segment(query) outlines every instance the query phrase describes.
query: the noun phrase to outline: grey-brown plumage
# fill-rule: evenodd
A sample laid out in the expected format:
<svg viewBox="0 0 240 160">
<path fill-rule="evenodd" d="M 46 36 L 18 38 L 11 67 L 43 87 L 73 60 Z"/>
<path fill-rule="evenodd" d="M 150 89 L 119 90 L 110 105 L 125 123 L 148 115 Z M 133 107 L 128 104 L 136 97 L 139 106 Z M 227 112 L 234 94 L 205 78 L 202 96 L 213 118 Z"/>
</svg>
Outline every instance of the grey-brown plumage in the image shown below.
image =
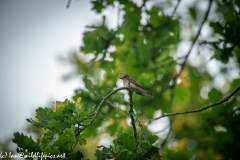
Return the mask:
<svg viewBox="0 0 240 160">
<path fill-rule="evenodd" d="M 149 96 L 153 96 L 153 93 L 150 92 L 143 88 L 142 85 L 137 82 L 132 77 L 127 74 L 126 74 L 119 79 L 122 79 L 123 81 L 123 83 L 125 87 L 130 87 L 134 89 L 133 91 L 138 94 L 142 96 L 144 96 L 144 94 L 148 94 Z"/>
</svg>

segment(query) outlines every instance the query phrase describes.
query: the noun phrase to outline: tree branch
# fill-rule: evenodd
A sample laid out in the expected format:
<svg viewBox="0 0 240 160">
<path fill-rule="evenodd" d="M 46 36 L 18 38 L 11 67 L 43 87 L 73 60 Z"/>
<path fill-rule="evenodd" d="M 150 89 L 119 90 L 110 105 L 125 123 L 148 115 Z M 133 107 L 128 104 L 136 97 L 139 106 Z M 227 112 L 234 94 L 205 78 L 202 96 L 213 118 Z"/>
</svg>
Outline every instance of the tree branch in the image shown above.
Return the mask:
<svg viewBox="0 0 240 160">
<path fill-rule="evenodd" d="M 173 16 L 175 14 L 178 7 L 181 1 L 182 0 L 178 0 L 177 5 L 175 6 L 171 16 Z"/>
<path fill-rule="evenodd" d="M 92 117 L 91 121 L 83 128 L 79 129 L 81 130 L 75 135 L 77 136 L 81 132 L 90 126 L 94 121 L 98 115 L 102 106 L 103 106 L 104 102 L 106 102 L 108 98 L 109 98 L 114 94 L 119 91 L 122 90 L 126 89 L 127 90 L 131 89 L 131 87 L 123 87 L 119 88 L 115 90 L 110 93 L 104 98 L 103 99 L 98 106 L 93 116 Z"/>
<path fill-rule="evenodd" d="M 172 94 L 171 92 L 171 98 L 173 95 L 173 90 L 176 84 L 177 79 L 181 73 L 185 66 L 188 58 L 193 48 L 193 47 L 195 44 L 201 32 L 203 26 L 208 17 L 211 7 L 212 3 L 212 0 L 210 0 L 209 5 L 203 20 L 199 27 L 198 31 L 191 45 L 189 50 L 188 51 L 182 64 L 181 63 L 181 68 L 179 72 L 174 76 L 173 80 L 173 84 L 171 86 L 172 91 L 171 89 Z"/>
<path fill-rule="evenodd" d="M 230 94 L 226 97 L 220 101 L 214 103 L 206 106 L 199 109 L 194 110 L 190 110 L 181 112 L 170 113 L 168 114 L 164 114 L 158 117 L 153 119 L 143 120 L 141 121 L 152 121 L 160 119 L 164 117 L 177 116 L 175 115 L 186 114 L 200 112 L 205 110 L 209 108 L 211 108 L 218 105 L 228 101 L 230 98 L 240 90 L 240 86 L 238 87 Z"/>
<path fill-rule="evenodd" d="M 135 119 L 138 125 L 139 126 L 142 133 L 144 139 L 146 140 L 146 135 L 144 131 L 143 126 L 140 121 L 139 121 L 137 117 L 135 118 L 137 119 Z"/>
<path fill-rule="evenodd" d="M 117 107 L 112 103 L 108 100 L 106 100 L 107 103 L 114 108 L 119 111 L 126 116 L 128 116 L 127 113 L 124 112 L 124 111 Z M 91 81 L 91 80 L 88 79 L 89 84 L 90 82 L 91 87 L 96 95 L 103 99 L 104 97 L 99 93 L 98 93 L 93 84 Z"/>
<path fill-rule="evenodd" d="M 131 119 L 131 124 L 133 128 L 133 131 L 135 140 L 137 140 L 137 133 L 135 124 L 135 120 L 133 115 L 134 115 L 133 107 L 132 96 L 133 92 L 129 90 L 128 93 L 129 91 L 129 102 L 130 104 L 129 115 Z"/>
<path fill-rule="evenodd" d="M 68 9 L 70 7 L 71 1 L 72 0 L 68 0 L 66 8 Z"/>
</svg>

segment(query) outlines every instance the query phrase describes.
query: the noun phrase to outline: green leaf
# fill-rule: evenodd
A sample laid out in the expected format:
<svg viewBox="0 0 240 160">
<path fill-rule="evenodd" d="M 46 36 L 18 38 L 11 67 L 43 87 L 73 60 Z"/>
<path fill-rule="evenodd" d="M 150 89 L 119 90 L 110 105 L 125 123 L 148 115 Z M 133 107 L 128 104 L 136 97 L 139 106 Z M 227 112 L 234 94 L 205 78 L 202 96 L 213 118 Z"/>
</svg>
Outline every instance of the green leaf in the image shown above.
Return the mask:
<svg viewBox="0 0 240 160">
<path fill-rule="evenodd" d="M 102 1 L 104 0 L 98 0 L 96 1 L 91 1 L 92 5 L 93 3 L 93 8 L 92 9 L 96 11 L 98 13 L 100 13 L 102 10 L 103 9 L 106 7 L 104 6 Z"/>
<path fill-rule="evenodd" d="M 148 135 L 148 140 L 150 144 L 151 145 L 156 142 L 159 138 L 158 136 L 154 135 L 150 135 L 149 137 Z"/>
<path fill-rule="evenodd" d="M 194 8 L 189 8 L 189 11 L 193 19 L 196 20 L 197 16 L 196 17 L 197 13 L 196 15 L 196 9 Z"/>
<path fill-rule="evenodd" d="M 208 92 L 208 97 L 210 102 L 216 102 L 222 99 L 222 93 L 218 90 L 214 88 L 213 87 L 209 93 Z"/>
<path fill-rule="evenodd" d="M 132 160 L 136 159 L 136 155 L 131 152 L 128 151 L 130 150 L 124 149 L 116 156 L 116 160 L 121 160 L 125 159 L 128 160 Z"/>
<path fill-rule="evenodd" d="M 58 121 L 54 119 L 53 119 L 49 122 L 48 127 L 49 129 L 54 130 L 62 130 L 64 126 L 63 126 L 62 122 Z"/>
<path fill-rule="evenodd" d="M 76 159 L 80 160 L 84 157 L 83 153 L 79 151 L 78 151 L 74 153 L 67 158 L 69 160 L 78 160 Z"/>
<path fill-rule="evenodd" d="M 25 151 L 30 152 L 37 152 L 38 150 L 38 144 L 35 142 L 33 140 L 31 136 L 30 137 L 26 136 L 22 133 L 20 134 L 19 132 L 15 132 L 14 135 L 14 139 L 13 137 L 12 141 L 17 144 L 18 148 L 19 151 L 21 152 Z"/>
<path fill-rule="evenodd" d="M 215 33 L 217 33 L 221 35 L 223 34 L 223 29 L 222 25 L 218 22 L 210 22 L 210 26 L 214 29 Z"/>
<path fill-rule="evenodd" d="M 233 90 L 240 86 L 240 79 L 236 79 L 234 80 L 233 81 L 231 86 L 232 90 Z"/>
<path fill-rule="evenodd" d="M 101 160 L 110 159 L 112 158 L 112 154 L 111 149 L 104 146 L 99 146 L 97 147 L 103 149 L 100 151 L 101 150 L 96 150 L 95 154 L 94 154 L 97 158 L 97 160 Z"/>
<path fill-rule="evenodd" d="M 86 144 L 86 140 L 83 136 L 79 135 L 77 138 L 77 142 L 81 145 L 85 145 Z"/>
</svg>

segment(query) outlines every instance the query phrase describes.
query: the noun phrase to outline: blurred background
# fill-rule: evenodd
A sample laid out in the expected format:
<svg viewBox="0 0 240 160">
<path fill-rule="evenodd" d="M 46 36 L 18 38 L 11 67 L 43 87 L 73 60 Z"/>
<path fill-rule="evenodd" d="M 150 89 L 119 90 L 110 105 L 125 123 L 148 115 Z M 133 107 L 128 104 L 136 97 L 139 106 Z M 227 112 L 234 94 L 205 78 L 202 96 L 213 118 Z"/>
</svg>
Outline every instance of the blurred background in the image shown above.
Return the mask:
<svg viewBox="0 0 240 160">
<path fill-rule="evenodd" d="M 240 85 L 239 62 L 240 58 L 239 41 L 240 30 L 239 17 L 239 2 L 233 0 L 229 1 L 213 0 L 207 20 L 204 19 L 210 1 L 185 0 L 179 1 L 160 0 L 115 2 L 106 0 L 100 1 L 74 0 L 70 2 L 70 8 L 66 8 L 68 1 L 48 0 L 36 1 L 27 1 L 1 0 L 0 5 L 0 85 L 1 89 L 0 136 L 1 145 L 13 151 L 17 146 L 10 141 L 14 132 L 18 131 L 30 134 L 29 127 L 26 118 L 33 118 L 37 107 L 54 106 L 52 102 L 82 97 L 82 106 L 91 107 L 101 100 L 101 95 L 106 95 L 115 88 L 123 86 L 118 78 L 127 72 L 154 94 L 154 98 L 134 96 L 135 111 L 141 120 L 159 117 L 163 113 L 167 113 L 199 108 L 205 105 L 219 101 Z M 234 143 L 220 137 L 225 136 L 235 140 L 240 131 L 238 126 L 239 118 L 239 103 L 240 99 L 238 94 L 228 103 L 202 113 L 165 118 L 144 124 L 148 131 L 159 136 L 158 146 L 164 143 L 163 157 L 173 159 L 180 156 L 192 160 L 197 158 L 221 159 L 228 154 L 221 152 Z M 107 105 L 105 109 L 101 114 L 99 121 L 87 133 L 92 136 L 98 136 L 96 144 L 110 145 L 115 133 L 119 125 L 129 126 L 129 119 L 121 116 L 116 119 L 117 112 Z M 124 97 L 117 95 L 110 100 L 123 111 L 127 111 L 127 94 L 123 91 Z M 187 55 L 198 30 L 203 20 L 205 21 L 198 38 L 189 55 Z M 106 129 L 99 133 L 96 128 L 107 122 Z M 91 80 L 96 88 L 92 89 L 87 84 L 87 78 Z M 174 76 L 181 72 L 174 81 Z M 221 144 L 222 148 L 216 149 Z M 94 91 L 98 90 L 98 96 Z M 225 114 L 230 116 L 221 116 Z"/>
</svg>

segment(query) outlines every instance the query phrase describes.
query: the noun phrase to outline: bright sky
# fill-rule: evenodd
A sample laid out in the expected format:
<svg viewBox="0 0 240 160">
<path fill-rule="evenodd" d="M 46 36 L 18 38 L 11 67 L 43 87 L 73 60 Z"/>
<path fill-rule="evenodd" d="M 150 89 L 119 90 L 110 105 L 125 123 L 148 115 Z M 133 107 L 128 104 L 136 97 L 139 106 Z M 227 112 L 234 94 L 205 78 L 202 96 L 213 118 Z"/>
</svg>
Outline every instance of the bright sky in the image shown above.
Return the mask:
<svg viewBox="0 0 240 160">
<path fill-rule="evenodd" d="M 66 82 L 63 81 L 62 76 L 69 71 L 69 66 L 65 66 L 56 59 L 60 55 L 66 57 L 69 51 L 74 49 L 78 50 L 81 43 L 82 35 L 85 26 L 93 23 L 97 20 L 101 20 L 101 16 L 98 16 L 91 11 L 91 6 L 90 1 L 72 1 L 70 9 L 66 9 L 67 0 L 50 0 L 33 1 L 23 0 L 19 1 L 7 0 L 0 0 L 0 72 L 1 76 L 0 81 L 0 105 L 1 109 L 0 114 L 0 140 L 12 136 L 14 131 L 23 131 L 27 125 L 26 118 L 34 117 L 35 109 L 41 106 L 47 106 L 50 102 L 67 98 L 71 99 L 75 89 L 81 86 L 80 81 L 77 79 Z"/>
</svg>

